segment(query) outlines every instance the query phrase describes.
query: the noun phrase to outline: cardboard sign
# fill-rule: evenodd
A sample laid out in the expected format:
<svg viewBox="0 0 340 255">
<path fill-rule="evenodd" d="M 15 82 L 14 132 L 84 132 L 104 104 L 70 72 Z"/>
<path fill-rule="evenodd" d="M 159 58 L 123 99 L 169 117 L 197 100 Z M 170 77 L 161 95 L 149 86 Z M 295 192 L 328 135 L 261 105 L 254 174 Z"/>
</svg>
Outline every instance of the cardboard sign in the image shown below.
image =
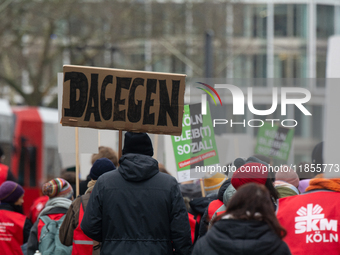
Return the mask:
<svg viewBox="0 0 340 255">
<path fill-rule="evenodd" d="M 179 183 L 193 178 L 190 177 L 190 169 L 195 170 L 196 166 L 200 167 L 214 165 L 219 163 L 219 158 L 215 138 L 214 129 L 212 123 L 209 106 L 207 104 L 207 114 L 202 116 L 201 109 L 201 104 L 196 104 L 192 105 L 184 105 L 185 110 L 183 118 L 183 128 L 181 136 L 172 136 L 172 142 L 176 163 Z"/>
<path fill-rule="evenodd" d="M 185 79 L 185 75 L 177 74 L 161 73 L 90 67 L 64 65 L 63 70 L 64 78 L 63 87 L 62 110 L 62 117 L 61 122 L 63 126 L 68 126 L 87 127 L 99 129 L 108 129 L 176 135 L 180 135 L 182 130 L 182 120 L 184 105 Z"/>
<path fill-rule="evenodd" d="M 280 127 L 276 125 L 272 125 L 271 123 L 263 123 L 265 124 L 259 128 L 257 139 L 257 145 L 256 143 L 255 153 L 283 160 L 288 160 L 288 158 L 294 134 L 294 129 L 284 128 L 286 127 Z"/>
</svg>

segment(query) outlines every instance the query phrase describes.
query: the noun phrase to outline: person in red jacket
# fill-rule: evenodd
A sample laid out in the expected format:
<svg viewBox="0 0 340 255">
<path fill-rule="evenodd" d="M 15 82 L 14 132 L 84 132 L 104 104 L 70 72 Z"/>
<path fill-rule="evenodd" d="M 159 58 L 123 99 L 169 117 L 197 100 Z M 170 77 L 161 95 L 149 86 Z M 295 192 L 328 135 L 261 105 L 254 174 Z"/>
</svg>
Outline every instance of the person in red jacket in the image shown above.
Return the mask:
<svg viewBox="0 0 340 255">
<path fill-rule="evenodd" d="M 116 168 L 112 161 L 106 158 L 100 158 L 94 162 L 89 175 L 91 177 L 91 181 L 87 184 L 88 188 L 84 195 L 80 196 L 75 199 L 67 212 L 64 220 L 60 228 L 59 235 L 61 243 L 67 246 L 73 245 L 72 250 L 72 255 L 91 255 L 100 254 L 100 246 L 98 242 L 94 241 L 85 235 L 81 229 L 80 226 L 83 216 L 85 210 L 91 194 L 93 188 L 98 178 L 103 174 L 110 171 L 114 170 Z"/>
<path fill-rule="evenodd" d="M 27 242 L 32 224 L 28 218 L 24 214 L 23 216 L 22 208 L 24 192 L 23 188 L 18 184 L 14 182 L 10 181 L 5 181 L 0 187 L 0 249 L 3 254 L 11 254 L 15 255 L 18 254 L 22 255 L 23 254 L 21 246 Z"/>
<path fill-rule="evenodd" d="M 340 254 L 339 238 L 340 234 L 339 224 L 340 220 L 340 178 L 326 179 L 320 174 L 310 181 L 305 193 L 297 196 L 286 197 L 279 199 L 278 206 L 277 217 L 280 223 L 287 231 L 287 235 L 284 240 L 287 244 L 294 255 L 311 254 L 324 254 L 331 255 Z"/>
<path fill-rule="evenodd" d="M 37 220 L 32 227 L 28 241 L 27 248 L 27 255 L 34 255 L 35 251 L 39 249 L 39 243 L 41 231 L 45 224 L 41 219 L 42 216 L 47 215 L 51 220 L 56 221 L 60 220 L 66 213 L 72 202 L 73 196 L 73 190 L 70 184 L 65 180 L 61 178 L 56 178 L 48 182 L 43 185 L 42 190 L 43 195 L 47 195 L 49 198 L 44 208 L 39 215 Z"/>
</svg>

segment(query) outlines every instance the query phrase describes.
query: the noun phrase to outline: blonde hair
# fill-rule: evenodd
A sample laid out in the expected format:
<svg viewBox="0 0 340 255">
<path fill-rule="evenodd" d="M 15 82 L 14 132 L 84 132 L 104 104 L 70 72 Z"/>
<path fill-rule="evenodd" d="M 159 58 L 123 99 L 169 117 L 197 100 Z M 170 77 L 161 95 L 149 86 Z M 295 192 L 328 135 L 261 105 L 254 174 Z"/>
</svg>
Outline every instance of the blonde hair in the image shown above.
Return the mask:
<svg viewBox="0 0 340 255">
<path fill-rule="evenodd" d="M 92 165 L 93 165 L 95 161 L 101 158 L 107 158 L 116 166 L 118 166 L 118 158 L 117 154 L 112 148 L 104 146 L 100 146 L 98 149 L 98 154 L 93 154 L 92 157 L 91 161 Z"/>
</svg>

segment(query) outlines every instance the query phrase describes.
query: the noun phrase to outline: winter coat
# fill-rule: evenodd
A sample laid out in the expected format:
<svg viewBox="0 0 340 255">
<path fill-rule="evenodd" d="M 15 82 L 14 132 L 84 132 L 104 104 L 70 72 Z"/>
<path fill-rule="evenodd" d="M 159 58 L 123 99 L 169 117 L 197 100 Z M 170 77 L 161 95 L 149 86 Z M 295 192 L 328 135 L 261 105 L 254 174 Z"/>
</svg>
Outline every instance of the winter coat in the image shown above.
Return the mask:
<svg viewBox="0 0 340 255">
<path fill-rule="evenodd" d="M 194 233 L 193 240 L 194 238 L 193 244 L 198 239 L 199 235 L 200 225 L 202 218 L 202 216 L 207 208 L 211 202 L 217 199 L 217 194 L 214 194 L 214 195 L 207 197 L 194 198 L 189 202 L 190 206 L 190 208 L 188 212 L 189 217 L 191 217 L 195 220 L 195 224 L 194 225 L 192 221 L 191 229 Z"/>
<path fill-rule="evenodd" d="M 190 227 L 186 208 L 176 179 L 169 175 L 159 172 L 157 161 L 149 156 L 130 153 L 124 155 L 120 160 L 118 171 L 111 171 L 100 176 L 93 190 L 80 227 L 86 235 L 94 240 L 102 243 L 101 254 L 146 254 L 150 255 L 183 254 L 191 254 L 191 244 Z"/>
<path fill-rule="evenodd" d="M 208 231 L 206 235 L 198 240 L 195 245 L 192 255 L 203 255 L 207 254 L 212 255 L 221 255 L 219 254 L 228 255 L 287 255 L 291 254 L 288 247 L 272 230 L 265 222 L 250 220 L 221 219 Z"/>
</svg>

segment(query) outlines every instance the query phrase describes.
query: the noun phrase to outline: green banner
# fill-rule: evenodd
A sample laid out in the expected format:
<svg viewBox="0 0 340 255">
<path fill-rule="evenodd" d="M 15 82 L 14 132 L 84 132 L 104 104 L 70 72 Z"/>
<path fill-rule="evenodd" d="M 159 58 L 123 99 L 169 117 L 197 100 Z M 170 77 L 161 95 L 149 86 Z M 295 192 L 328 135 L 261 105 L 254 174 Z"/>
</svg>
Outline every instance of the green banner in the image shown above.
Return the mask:
<svg viewBox="0 0 340 255">
<path fill-rule="evenodd" d="M 182 136 L 172 136 L 172 142 L 176 163 L 179 182 L 191 179 L 190 176 L 190 169 L 194 169 L 198 166 L 208 166 L 218 164 L 219 162 L 218 154 L 216 145 L 215 136 L 210 113 L 209 105 L 207 103 L 207 115 L 201 115 L 201 104 L 184 105 L 184 111 L 182 129 Z"/>
<path fill-rule="evenodd" d="M 255 153 L 271 157 L 282 160 L 288 160 L 289 154 L 291 147 L 294 134 L 294 129 L 286 128 L 281 126 L 273 125 L 270 123 L 266 122 L 263 126 L 259 128 L 257 138 L 257 142 L 255 150 Z"/>
</svg>

